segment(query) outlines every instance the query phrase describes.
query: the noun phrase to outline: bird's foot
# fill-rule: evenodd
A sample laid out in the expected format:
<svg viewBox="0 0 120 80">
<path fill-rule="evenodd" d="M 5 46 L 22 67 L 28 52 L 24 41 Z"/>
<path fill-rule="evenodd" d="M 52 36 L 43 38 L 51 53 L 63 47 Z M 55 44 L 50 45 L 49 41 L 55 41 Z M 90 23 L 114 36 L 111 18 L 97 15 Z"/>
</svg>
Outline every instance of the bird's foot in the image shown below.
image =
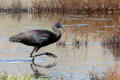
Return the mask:
<svg viewBox="0 0 120 80">
<path fill-rule="evenodd" d="M 45 67 L 45 68 L 49 68 L 53 67 L 57 65 L 57 63 L 52 63 L 54 64 L 50 64 L 46 66 Z"/>
<path fill-rule="evenodd" d="M 54 54 L 47 52 L 40 54 L 33 56 L 32 57 L 32 61 L 34 65 L 34 62 L 35 58 L 39 56 L 46 55 L 50 57 L 56 58 L 58 57 Z"/>
<path fill-rule="evenodd" d="M 58 57 L 54 54 L 47 52 L 44 53 L 44 54 L 50 57 L 56 58 Z"/>
</svg>

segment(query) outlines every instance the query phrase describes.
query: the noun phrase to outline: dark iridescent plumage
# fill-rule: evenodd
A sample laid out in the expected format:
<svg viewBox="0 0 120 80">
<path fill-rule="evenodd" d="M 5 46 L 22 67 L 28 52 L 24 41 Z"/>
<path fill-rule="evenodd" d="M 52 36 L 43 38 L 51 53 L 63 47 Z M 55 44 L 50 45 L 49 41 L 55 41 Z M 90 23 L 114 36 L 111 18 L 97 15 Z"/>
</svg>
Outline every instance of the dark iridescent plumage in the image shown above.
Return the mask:
<svg viewBox="0 0 120 80">
<path fill-rule="evenodd" d="M 46 46 L 55 42 L 59 40 L 61 36 L 61 32 L 57 29 L 60 28 L 62 28 L 61 24 L 57 22 L 52 26 L 52 28 L 54 32 L 54 33 L 50 31 L 46 30 L 34 30 L 22 33 L 19 34 L 11 37 L 10 38 L 9 40 L 13 42 L 17 42 L 22 43 L 26 45 L 33 46 L 35 47 L 30 56 L 32 57 L 33 52 L 36 51 L 36 52 L 42 47 Z"/>
</svg>

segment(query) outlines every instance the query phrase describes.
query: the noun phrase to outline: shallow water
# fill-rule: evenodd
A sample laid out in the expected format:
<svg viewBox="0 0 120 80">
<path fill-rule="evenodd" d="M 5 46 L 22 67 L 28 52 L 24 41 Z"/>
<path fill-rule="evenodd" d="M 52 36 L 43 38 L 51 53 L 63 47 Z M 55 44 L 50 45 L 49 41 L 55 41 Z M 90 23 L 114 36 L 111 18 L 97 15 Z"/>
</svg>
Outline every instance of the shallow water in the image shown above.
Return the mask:
<svg viewBox="0 0 120 80">
<path fill-rule="evenodd" d="M 114 30 L 118 26 L 119 22 L 119 15 L 95 15 L 97 14 L 91 15 L 82 15 L 56 14 L 51 13 L 49 14 L 0 14 L 0 71 L 1 73 L 4 69 L 8 74 L 35 74 L 34 69 L 32 69 L 31 65 L 33 65 L 35 69 L 36 70 L 40 73 L 45 74 L 55 80 L 56 80 L 61 77 L 65 80 L 89 80 L 89 72 L 94 71 L 102 72 L 106 71 L 109 66 L 114 67 L 114 63 L 119 63 L 120 57 L 119 59 L 119 55 L 115 55 L 111 50 L 103 48 L 100 44 L 106 33 L 109 33 Z M 38 54 L 46 52 L 49 52 L 54 54 L 58 57 L 56 59 L 50 58 L 46 56 L 36 57 L 35 62 L 37 64 L 41 66 L 35 66 L 32 62 L 32 58 L 29 57 L 29 53 L 32 51 L 33 47 L 27 46 L 23 44 L 9 42 L 9 37 L 10 37 L 21 32 L 23 32 L 36 29 L 46 29 L 51 30 L 51 25 L 54 21 L 58 21 L 62 23 L 65 28 L 72 33 L 74 37 L 70 36 L 72 35 L 68 33 L 63 30 L 61 30 L 63 35 L 61 39 L 56 43 L 50 45 L 40 49 L 38 53 Z M 75 41 L 73 41 L 73 37 L 74 38 Z"/>
</svg>

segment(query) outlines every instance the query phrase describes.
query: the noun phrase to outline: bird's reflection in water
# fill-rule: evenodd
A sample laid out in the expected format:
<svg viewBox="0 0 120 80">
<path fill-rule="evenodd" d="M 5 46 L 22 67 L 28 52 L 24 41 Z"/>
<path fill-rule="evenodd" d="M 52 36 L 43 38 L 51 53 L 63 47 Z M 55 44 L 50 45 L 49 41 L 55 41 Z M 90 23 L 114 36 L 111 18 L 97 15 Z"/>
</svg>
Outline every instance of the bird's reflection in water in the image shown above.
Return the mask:
<svg viewBox="0 0 120 80">
<path fill-rule="evenodd" d="M 53 59 L 54 58 L 58 57 L 57 56 L 51 53 L 46 52 L 41 54 L 40 54 L 33 57 L 32 62 L 33 63 L 29 65 L 31 65 L 31 68 L 34 74 L 34 79 L 37 80 L 39 79 L 37 78 L 46 78 L 44 79 L 49 78 L 51 77 L 49 77 L 44 73 L 41 72 L 40 68 L 48 69 L 56 66 L 57 64 L 58 63 L 53 63 L 55 62 L 49 64 L 49 63 L 46 65 L 40 65 L 40 63 L 35 62 L 35 58 L 37 58 L 39 56 L 43 55 L 50 54 L 50 58 L 52 54 Z M 53 58 L 53 56 L 54 56 L 54 57 Z"/>
</svg>

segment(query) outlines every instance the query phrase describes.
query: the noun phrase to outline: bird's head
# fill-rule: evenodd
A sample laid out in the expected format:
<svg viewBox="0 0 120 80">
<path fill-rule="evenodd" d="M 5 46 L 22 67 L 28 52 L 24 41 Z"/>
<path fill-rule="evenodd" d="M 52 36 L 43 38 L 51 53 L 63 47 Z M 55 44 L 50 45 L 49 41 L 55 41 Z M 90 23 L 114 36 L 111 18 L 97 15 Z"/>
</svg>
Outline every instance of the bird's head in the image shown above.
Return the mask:
<svg viewBox="0 0 120 80">
<path fill-rule="evenodd" d="M 63 28 L 61 24 L 59 22 L 55 22 L 53 25 L 54 27 L 59 28 Z"/>
<path fill-rule="evenodd" d="M 59 32 L 58 29 L 59 28 L 63 29 L 72 36 L 73 41 L 75 38 L 73 34 L 65 28 L 64 29 L 64 25 L 62 25 L 58 22 L 55 22 L 53 25 L 52 29 L 56 32 Z M 61 34 L 61 33 L 60 32 L 60 34 Z"/>
</svg>

